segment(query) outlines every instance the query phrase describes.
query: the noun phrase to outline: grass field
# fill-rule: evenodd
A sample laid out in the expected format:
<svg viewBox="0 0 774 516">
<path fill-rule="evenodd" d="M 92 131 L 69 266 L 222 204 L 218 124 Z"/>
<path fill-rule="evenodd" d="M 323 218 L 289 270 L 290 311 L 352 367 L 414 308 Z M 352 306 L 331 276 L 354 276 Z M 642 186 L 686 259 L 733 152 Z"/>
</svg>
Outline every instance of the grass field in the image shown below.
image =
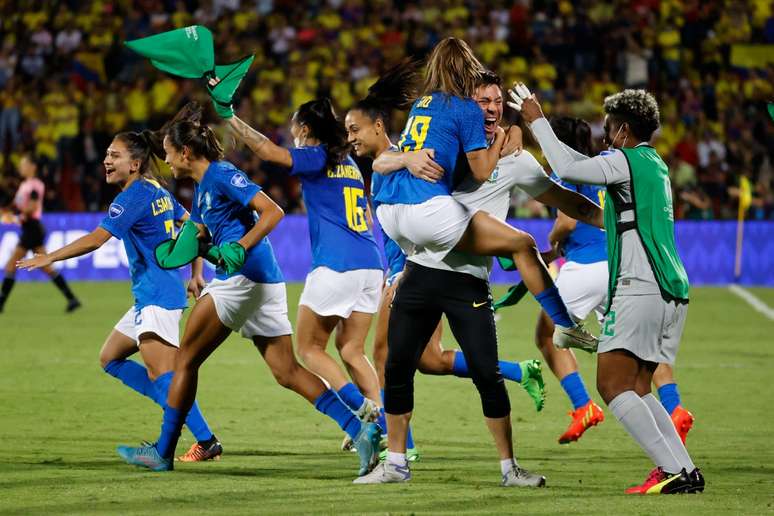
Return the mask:
<svg viewBox="0 0 774 516">
<path fill-rule="evenodd" d="M 470 381 L 455 378 L 418 377 L 414 430 L 423 459 L 413 467 L 414 479 L 408 485 L 353 486 L 356 456 L 337 451 L 342 435 L 335 425 L 294 394 L 277 387 L 258 354 L 246 340 L 232 336 L 203 367 L 198 398 L 206 416 L 226 449 L 222 461 L 178 466 L 174 473 L 156 474 L 125 466 L 115 453 L 115 445 L 156 439 L 161 419 L 158 408 L 101 371 L 97 359 L 102 340 L 131 303 L 128 285 L 119 283 L 75 283 L 74 288 L 85 302 L 83 310 L 68 316 L 63 314 L 64 302 L 51 284 L 18 284 L 0 320 L 0 514 L 67 513 L 311 513 L 410 513 L 417 512 L 529 514 L 757 514 L 774 512 L 774 452 L 771 445 L 774 362 L 774 324 L 723 288 L 694 288 L 687 327 L 676 369 L 684 403 L 698 419 L 687 443 L 708 481 L 704 495 L 671 497 L 626 497 L 622 489 L 643 479 L 652 466 L 608 411 L 606 421 L 573 445 L 561 446 L 555 441 L 568 422 L 569 403 L 555 378 L 547 373 L 548 398 L 546 409 L 538 415 L 519 385 L 510 384 L 518 457 L 523 466 L 548 476 L 547 490 L 500 489 L 499 464 L 481 417 L 478 398 Z M 505 312 L 499 324 L 501 357 L 518 360 L 538 356 L 531 340 L 537 306 L 527 300 Z M 594 357 L 581 356 L 581 370 L 588 387 L 594 390 Z M 289 297 L 293 313 L 301 286 L 291 285 Z M 772 306 L 774 290 L 754 290 Z M 179 451 L 193 440 L 185 430 Z M 447 332 L 446 346 L 454 346 Z"/>
</svg>

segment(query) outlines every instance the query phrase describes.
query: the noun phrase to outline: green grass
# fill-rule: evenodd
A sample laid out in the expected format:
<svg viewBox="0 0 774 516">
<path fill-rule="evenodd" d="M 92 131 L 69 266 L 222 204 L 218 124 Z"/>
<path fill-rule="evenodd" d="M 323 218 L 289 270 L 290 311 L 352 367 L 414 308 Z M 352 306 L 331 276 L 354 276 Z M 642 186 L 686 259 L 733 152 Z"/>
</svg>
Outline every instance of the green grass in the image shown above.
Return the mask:
<svg viewBox="0 0 774 516">
<path fill-rule="evenodd" d="M 568 422 L 569 404 L 555 378 L 547 374 L 548 397 L 546 409 L 538 415 L 519 385 L 510 384 L 518 457 L 523 466 L 547 475 L 547 490 L 500 489 L 499 464 L 483 422 L 476 393 L 469 380 L 418 376 L 414 430 L 424 458 L 413 467 L 414 479 L 409 485 L 352 486 L 356 456 L 337 451 L 342 432 L 299 397 L 278 387 L 249 341 L 232 336 L 205 365 L 200 378 L 199 399 L 205 414 L 224 445 L 226 453 L 220 462 L 179 465 L 174 473 L 154 474 L 124 465 L 115 453 L 115 445 L 156 438 L 161 420 L 158 408 L 99 370 L 98 351 L 106 335 L 131 303 L 128 286 L 120 283 L 75 283 L 85 307 L 73 315 L 63 315 L 64 302 L 51 284 L 18 284 L 0 321 L 0 513 L 147 513 L 176 512 L 206 514 L 239 513 L 340 513 L 485 512 L 535 514 L 590 513 L 603 514 L 756 514 L 774 511 L 774 453 L 769 442 L 773 425 L 771 380 L 774 372 L 774 325 L 723 288 L 694 289 L 687 327 L 676 370 L 684 403 L 698 418 L 687 443 L 709 484 L 702 496 L 658 497 L 625 497 L 622 489 L 643 479 L 652 465 L 608 412 L 606 421 L 570 447 L 555 443 Z M 499 325 L 502 357 L 517 360 L 538 356 L 531 341 L 537 307 L 531 298 L 506 311 Z M 594 386 L 594 357 L 580 356 L 581 372 L 591 391 Z M 289 296 L 293 313 L 301 286 L 291 285 Z M 191 435 L 185 432 L 179 450 L 190 445 Z M 453 346 L 452 338 L 446 333 L 446 346 Z"/>
</svg>

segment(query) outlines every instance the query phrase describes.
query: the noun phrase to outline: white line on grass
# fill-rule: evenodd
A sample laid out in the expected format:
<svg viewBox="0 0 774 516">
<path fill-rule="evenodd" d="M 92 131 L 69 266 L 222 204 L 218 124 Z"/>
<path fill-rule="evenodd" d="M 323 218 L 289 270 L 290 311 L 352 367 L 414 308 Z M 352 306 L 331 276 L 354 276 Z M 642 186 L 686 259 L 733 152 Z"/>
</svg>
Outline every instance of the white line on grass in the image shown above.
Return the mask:
<svg viewBox="0 0 774 516">
<path fill-rule="evenodd" d="M 727 287 L 731 292 L 746 301 L 749 305 L 769 319 L 774 321 L 774 310 L 758 297 L 736 284 L 732 284 Z"/>
</svg>

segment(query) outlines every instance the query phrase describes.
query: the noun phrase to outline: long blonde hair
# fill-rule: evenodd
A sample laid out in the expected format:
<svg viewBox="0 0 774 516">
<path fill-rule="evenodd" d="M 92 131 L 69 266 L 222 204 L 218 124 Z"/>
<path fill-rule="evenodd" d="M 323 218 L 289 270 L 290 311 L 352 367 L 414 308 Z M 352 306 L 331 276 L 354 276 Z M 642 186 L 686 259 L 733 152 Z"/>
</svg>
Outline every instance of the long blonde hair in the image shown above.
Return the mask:
<svg viewBox="0 0 774 516">
<path fill-rule="evenodd" d="M 425 96 L 437 91 L 460 97 L 469 97 L 473 95 L 476 88 L 480 83 L 481 76 L 486 70 L 476 57 L 467 43 L 463 40 L 452 37 L 448 37 L 439 42 L 433 50 L 427 62 L 425 79 L 422 89 Z"/>
</svg>

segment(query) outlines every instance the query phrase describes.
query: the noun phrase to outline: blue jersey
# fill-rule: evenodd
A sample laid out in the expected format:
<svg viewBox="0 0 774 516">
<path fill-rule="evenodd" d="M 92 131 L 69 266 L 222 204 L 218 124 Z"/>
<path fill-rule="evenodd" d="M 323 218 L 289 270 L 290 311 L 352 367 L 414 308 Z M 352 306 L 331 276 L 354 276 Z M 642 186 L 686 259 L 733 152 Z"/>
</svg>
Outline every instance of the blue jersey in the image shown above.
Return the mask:
<svg viewBox="0 0 774 516">
<path fill-rule="evenodd" d="M 594 226 L 578 221 L 575 228 L 568 236 L 563 245 L 566 260 L 583 264 L 594 263 L 607 260 L 606 236 L 604 231 Z M 577 185 L 560 180 L 557 176 L 552 174 L 552 178 L 560 182 L 562 186 L 570 190 L 575 191 L 601 206 L 604 201 L 605 187 L 596 185 Z"/>
<path fill-rule="evenodd" d="M 324 266 L 338 272 L 363 269 L 382 269 L 381 257 L 367 218 L 367 201 L 362 175 L 354 161 L 348 156 L 334 167 L 327 167 L 327 151 L 324 145 L 290 149 L 293 164 L 290 173 L 301 180 L 303 196 L 307 212 L 312 254 L 312 268 Z"/>
<path fill-rule="evenodd" d="M 390 277 L 400 272 L 405 268 L 406 256 L 402 249 L 383 231 L 383 242 L 385 255 L 387 259 L 387 276 Z M 371 193 L 374 212 L 379 204 L 375 198 L 379 191 L 384 180 L 384 176 L 375 172 L 371 179 Z M 392 145 L 389 150 L 394 151 L 398 150 L 397 146 Z"/>
<path fill-rule="evenodd" d="M 186 308 L 186 292 L 179 274 L 177 270 L 164 270 L 157 264 L 154 253 L 155 247 L 163 241 L 174 237 L 175 221 L 181 219 L 186 212 L 175 199 L 155 181 L 146 179 L 137 179 L 115 198 L 100 226 L 123 241 L 129 262 L 133 294 L 137 311 L 150 304 L 171 310 Z"/>
<path fill-rule="evenodd" d="M 254 225 L 260 216 L 248 205 L 254 196 L 261 191 L 260 187 L 248 179 L 243 172 L 227 161 L 211 162 L 201 181 L 195 188 L 194 199 L 191 216 L 192 221 L 206 226 L 212 237 L 213 244 L 218 245 L 239 241 Z M 224 279 L 236 275 L 242 275 L 257 283 L 283 283 L 284 279 L 277 262 L 268 238 L 264 238 L 247 251 L 246 260 L 241 270 L 229 275 L 221 267 L 216 270 L 217 279 Z"/>
<path fill-rule="evenodd" d="M 459 159 L 465 159 L 465 153 L 487 148 L 487 142 L 485 137 L 483 112 L 474 100 L 436 92 L 431 95 L 421 97 L 413 104 L 405 127 L 398 144 L 401 151 L 406 152 L 426 148 L 434 150 L 436 162 L 443 167 L 445 173 L 442 179 L 435 184 L 412 176 L 406 168 L 384 176 L 376 198 L 377 202 L 385 204 L 419 204 L 439 195 L 450 195 L 453 189 L 455 168 Z"/>
</svg>

